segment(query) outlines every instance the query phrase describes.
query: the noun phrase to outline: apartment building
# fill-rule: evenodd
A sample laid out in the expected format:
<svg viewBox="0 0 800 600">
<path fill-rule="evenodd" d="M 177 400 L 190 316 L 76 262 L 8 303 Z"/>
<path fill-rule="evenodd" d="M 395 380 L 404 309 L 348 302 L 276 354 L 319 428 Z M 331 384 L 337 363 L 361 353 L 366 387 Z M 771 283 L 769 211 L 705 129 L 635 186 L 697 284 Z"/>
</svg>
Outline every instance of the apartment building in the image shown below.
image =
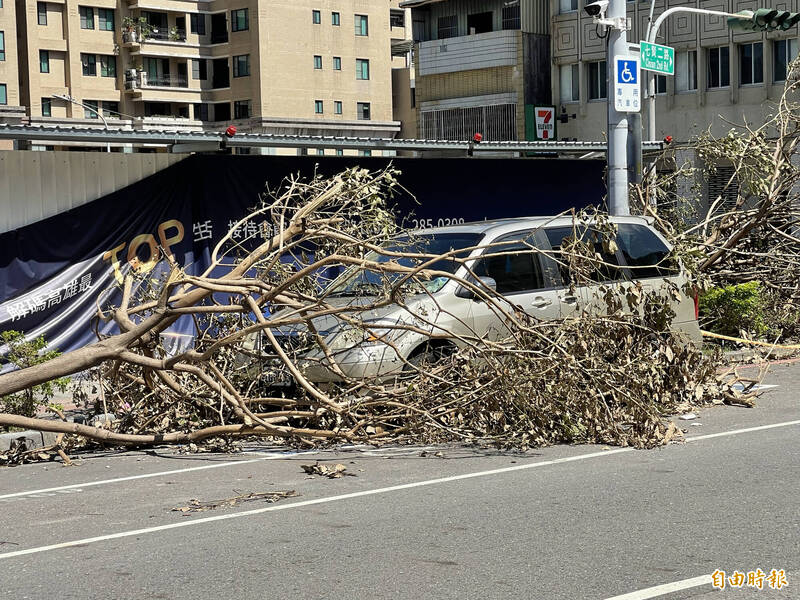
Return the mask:
<svg viewBox="0 0 800 600">
<path fill-rule="evenodd" d="M 548 4 L 541 0 L 410 0 L 400 4 L 412 9 L 412 28 L 415 45 L 415 96 L 419 137 L 430 139 L 469 139 L 478 131 L 487 140 L 532 140 L 535 127 L 532 108 L 537 104 L 550 104 L 550 42 Z"/>
<path fill-rule="evenodd" d="M 392 116 L 392 39 L 405 37 L 392 14 L 391 3 L 364 0 L 218 0 L 188 2 L 184 0 L 17 0 L 16 8 L 19 34 L 20 102 L 26 107 L 32 124 L 96 123 L 100 112 L 109 127 L 195 130 L 224 128 L 233 123 L 241 132 L 376 137 L 395 137 L 401 126 Z M 69 95 L 76 103 L 56 97 Z"/>
<path fill-rule="evenodd" d="M 710 128 L 715 135 L 722 135 L 731 129 L 733 123 L 761 123 L 782 94 L 789 62 L 798 54 L 798 28 L 771 32 L 738 32 L 728 28 L 725 17 L 688 14 L 678 14 L 667 18 L 661 29 L 657 42 L 674 47 L 676 51 L 675 76 L 657 76 L 656 119 L 657 140 L 669 135 L 677 141 L 685 141 Z M 559 124 L 558 137 L 584 140 L 602 140 L 606 129 L 606 44 L 588 15 L 583 10 L 584 0 L 550 0 L 553 14 L 553 97 L 560 110 L 570 116 L 567 123 Z M 656 2 L 655 16 L 669 8 L 682 5 L 731 12 L 762 7 L 744 0 L 699 0 L 690 2 Z M 646 36 L 650 2 L 628 2 L 628 16 L 633 24 L 627 39 L 636 43 Z M 776 9 L 798 11 L 797 0 L 775 5 Z"/>
<path fill-rule="evenodd" d="M 13 0 L 0 0 L 0 120 L 7 122 L 18 122 L 25 114 L 24 109 L 21 105 L 18 70 L 17 35 L 16 12 Z M 13 148 L 13 142 L 0 141 L 0 149 L 8 149 Z"/>
</svg>

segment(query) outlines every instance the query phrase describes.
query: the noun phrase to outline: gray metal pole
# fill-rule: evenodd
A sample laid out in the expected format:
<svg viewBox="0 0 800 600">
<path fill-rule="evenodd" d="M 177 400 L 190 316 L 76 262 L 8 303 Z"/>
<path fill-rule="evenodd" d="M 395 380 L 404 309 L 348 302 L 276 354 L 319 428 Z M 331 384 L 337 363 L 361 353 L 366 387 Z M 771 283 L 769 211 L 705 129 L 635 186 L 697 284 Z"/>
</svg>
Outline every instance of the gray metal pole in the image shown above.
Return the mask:
<svg viewBox="0 0 800 600">
<path fill-rule="evenodd" d="M 628 116 L 629 121 L 628 128 L 628 170 L 629 182 L 635 184 L 640 184 L 642 181 L 642 120 L 641 113 L 630 113 Z"/>
<path fill-rule="evenodd" d="M 607 61 L 608 146 L 607 159 L 608 206 L 609 214 L 623 216 L 630 214 L 628 199 L 627 144 L 628 128 L 627 113 L 616 112 L 613 95 L 614 87 L 614 57 L 628 55 L 627 30 L 623 27 L 609 27 L 608 32 Z M 607 13 L 609 19 L 626 21 L 626 0 L 610 0 Z"/>
</svg>

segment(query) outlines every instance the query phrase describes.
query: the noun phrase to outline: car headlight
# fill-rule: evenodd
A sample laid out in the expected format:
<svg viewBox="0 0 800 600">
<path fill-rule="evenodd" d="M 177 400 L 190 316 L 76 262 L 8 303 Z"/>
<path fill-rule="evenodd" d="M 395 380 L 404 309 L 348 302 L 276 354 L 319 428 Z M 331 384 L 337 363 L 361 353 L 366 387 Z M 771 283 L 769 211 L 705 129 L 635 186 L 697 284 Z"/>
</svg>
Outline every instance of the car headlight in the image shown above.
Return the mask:
<svg viewBox="0 0 800 600">
<path fill-rule="evenodd" d="M 351 349 L 360 346 L 381 344 L 394 339 L 401 330 L 392 328 L 378 327 L 370 327 L 367 329 L 362 329 L 350 326 L 346 326 L 333 335 L 332 339 L 328 344 L 329 350 L 334 352 Z"/>
</svg>

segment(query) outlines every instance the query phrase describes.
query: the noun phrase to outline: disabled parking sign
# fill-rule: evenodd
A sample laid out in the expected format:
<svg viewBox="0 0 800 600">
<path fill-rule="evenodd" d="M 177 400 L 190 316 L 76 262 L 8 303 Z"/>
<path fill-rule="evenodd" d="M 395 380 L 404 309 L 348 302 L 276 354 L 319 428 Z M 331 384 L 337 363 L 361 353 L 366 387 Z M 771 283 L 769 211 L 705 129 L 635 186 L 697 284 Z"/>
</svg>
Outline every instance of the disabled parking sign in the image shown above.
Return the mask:
<svg viewBox="0 0 800 600">
<path fill-rule="evenodd" d="M 616 56 L 614 59 L 614 103 L 615 109 L 619 112 L 639 112 L 641 108 L 640 69 L 639 57 L 633 56 Z"/>
</svg>

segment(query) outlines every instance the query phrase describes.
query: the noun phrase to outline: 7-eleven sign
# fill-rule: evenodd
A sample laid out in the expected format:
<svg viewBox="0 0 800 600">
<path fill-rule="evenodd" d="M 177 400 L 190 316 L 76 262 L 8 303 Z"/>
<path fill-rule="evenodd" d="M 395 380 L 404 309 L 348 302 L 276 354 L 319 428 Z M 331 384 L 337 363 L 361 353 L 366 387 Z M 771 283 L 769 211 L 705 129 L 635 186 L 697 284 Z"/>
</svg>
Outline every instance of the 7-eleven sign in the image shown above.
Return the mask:
<svg viewBox="0 0 800 600">
<path fill-rule="evenodd" d="M 555 107 L 551 106 L 547 107 L 537 107 L 534 108 L 536 128 L 536 139 L 545 141 L 554 140 L 555 138 Z"/>
</svg>

